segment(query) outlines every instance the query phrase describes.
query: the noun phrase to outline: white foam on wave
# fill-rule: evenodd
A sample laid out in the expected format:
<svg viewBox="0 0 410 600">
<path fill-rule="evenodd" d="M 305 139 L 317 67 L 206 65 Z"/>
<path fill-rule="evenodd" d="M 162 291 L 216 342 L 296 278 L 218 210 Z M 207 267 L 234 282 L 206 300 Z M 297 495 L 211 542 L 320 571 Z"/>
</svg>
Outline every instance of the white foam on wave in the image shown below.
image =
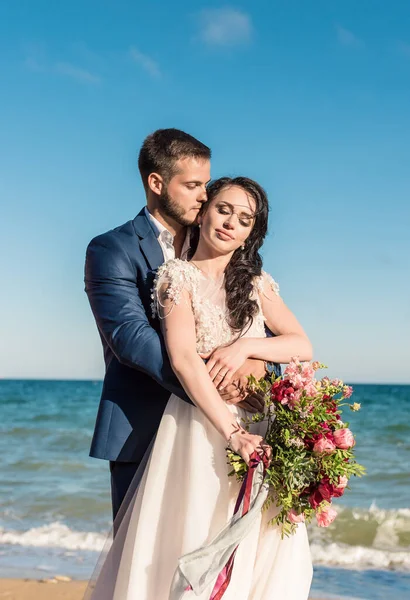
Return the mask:
<svg viewBox="0 0 410 600">
<path fill-rule="evenodd" d="M 410 571 L 410 553 L 407 551 L 398 551 L 384 550 L 370 547 L 356 546 L 350 546 L 346 544 L 338 543 L 320 543 L 316 541 L 311 543 L 311 551 L 314 564 L 318 565 L 340 567 L 358 570 L 371 569 L 405 571 Z"/>
<path fill-rule="evenodd" d="M 310 529 L 311 549 L 313 562 L 318 565 L 338 567 L 361 570 L 366 569 L 387 569 L 410 572 L 410 553 L 407 548 L 393 548 L 388 544 L 376 547 L 374 543 L 371 547 L 335 542 L 324 536 L 326 530 L 315 527 Z M 88 551 L 101 552 L 107 536 L 97 532 L 72 530 L 62 522 L 54 522 L 49 524 L 24 531 L 0 529 L 0 544 L 4 545 L 43 548 L 57 548 L 72 551 Z M 392 519 L 392 514 L 381 514 L 389 512 L 373 508 L 382 523 L 387 523 Z M 398 513 L 401 517 L 408 516 L 407 509 L 399 509 Z"/>
<path fill-rule="evenodd" d="M 353 520 L 367 522 L 374 521 L 380 525 L 387 521 L 391 523 L 395 521 L 398 527 L 403 527 L 403 531 L 410 531 L 410 508 L 401 508 L 391 509 L 379 508 L 375 502 L 372 502 L 368 508 L 358 507 L 349 507 L 341 505 L 334 505 L 339 515 L 342 515 L 348 513 Z"/>
<path fill-rule="evenodd" d="M 48 547 L 61 548 L 69 550 L 89 550 L 99 552 L 101 551 L 106 540 L 106 537 L 96 532 L 88 532 L 71 530 L 67 525 L 59 522 L 54 522 L 43 526 L 30 529 L 26 531 L 8 530 L 0 527 L 0 544 L 7 545 L 18 545 L 28 547 Z"/>
<path fill-rule="evenodd" d="M 369 508 L 351 508 L 340 506 L 336 507 L 339 515 L 335 522 L 328 528 L 318 528 L 315 524 L 309 525 L 309 534 L 313 559 L 316 564 L 354 569 L 386 569 L 410 572 L 410 548 L 408 544 L 410 529 L 410 508 L 386 509 L 380 508 L 373 503 Z"/>
<path fill-rule="evenodd" d="M 376 502 L 373 501 L 368 509 L 358 508 L 353 508 L 353 514 L 355 518 L 360 519 L 366 519 L 366 514 L 370 518 L 374 518 L 381 522 L 388 518 L 399 518 L 405 520 L 410 520 L 410 508 L 384 509 L 377 506 Z M 346 507 L 343 508 L 346 510 Z"/>
</svg>

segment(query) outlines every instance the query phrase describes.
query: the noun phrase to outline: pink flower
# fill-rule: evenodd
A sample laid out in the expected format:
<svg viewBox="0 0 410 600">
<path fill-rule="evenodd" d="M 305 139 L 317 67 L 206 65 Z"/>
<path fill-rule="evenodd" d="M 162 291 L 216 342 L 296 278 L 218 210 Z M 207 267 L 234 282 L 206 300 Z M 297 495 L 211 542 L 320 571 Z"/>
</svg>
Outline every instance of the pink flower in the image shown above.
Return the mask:
<svg viewBox="0 0 410 600">
<path fill-rule="evenodd" d="M 286 376 L 291 377 L 295 375 L 300 372 L 301 367 L 299 359 L 295 358 L 292 358 L 290 362 L 287 366 L 284 372 L 285 377 Z"/>
<path fill-rule="evenodd" d="M 339 379 L 336 378 L 331 381 L 331 385 L 337 387 L 341 386 L 343 383 L 343 381 Z"/>
<path fill-rule="evenodd" d="M 348 482 L 348 478 L 345 476 L 339 476 L 339 480 L 337 485 L 332 487 L 334 487 L 333 492 L 334 497 L 339 497 L 343 495 Z"/>
<path fill-rule="evenodd" d="M 315 371 L 319 369 L 320 369 L 320 363 L 319 361 L 315 361 L 312 363 L 312 367 Z"/>
<path fill-rule="evenodd" d="M 336 446 L 331 439 L 328 439 L 327 437 L 323 437 L 316 441 L 313 447 L 313 452 L 318 453 L 320 453 L 324 452 L 329 454 L 331 453 L 335 450 Z"/>
<path fill-rule="evenodd" d="M 314 397 L 317 395 L 317 391 L 318 391 L 314 382 L 313 381 L 309 383 L 308 383 L 305 388 L 306 395 L 310 397 Z"/>
<path fill-rule="evenodd" d="M 303 522 L 305 521 L 305 517 L 304 513 L 302 513 L 298 514 L 294 509 L 291 509 L 288 513 L 288 518 L 291 523 L 298 523 Z"/>
<path fill-rule="evenodd" d="M 345 385 L 343 388 L 343 397 L 346 399 L 350 398 L 353 393 L 353 389 L 351 386 Z"/>
<path fill-rule="evenodd" d="M 304 384 L 304 379 L 301 373 L 299 373 L 295 375 L 290 379 L 292 383 L 296 389 L 300 389 L 303 388 Z"/>
<path fill-rule="evenodd" d="M 333 434 L 334 440 L 337 447 L 341 449 L 349 449 L 355 445 L 355 440 L 353 435 L 351 431 L 347 428 L 337 429 Z"/>
<path fill-rule="evenodd" d="M 337 515 L 337 511 L 330 506 L 324 508 L 318 513 L 316 515 L 317 522 L 319 527 L 328 527 L 335 519 Z"/>
<path fill-rule="evenodd" d="M 348 482 L 348 478 L 345 476 L 339 476 L 338 488 L 346 488 Z"/>
<path fill-rule="evenodd" d="M 307 362 L 308 361 L 302 363 L 297 359 L 292 359 L 288 366 L 286 367 L 284 375 L 285 379 L 287 379 L 295 390 L 299 390 L 301 389 L 306 391 L 307 395 L 311 396 L 315 396 L 317 392 L 314 376 L 315 370 L 311 363 Z"/>
<path fill-rule="evenodd" d="M 302 366 L 302 374 L 304 378 L 308 380 L 313 380 L 315 371 L 312 365 L 308 362 L 304 362 Z"/>
</svg>

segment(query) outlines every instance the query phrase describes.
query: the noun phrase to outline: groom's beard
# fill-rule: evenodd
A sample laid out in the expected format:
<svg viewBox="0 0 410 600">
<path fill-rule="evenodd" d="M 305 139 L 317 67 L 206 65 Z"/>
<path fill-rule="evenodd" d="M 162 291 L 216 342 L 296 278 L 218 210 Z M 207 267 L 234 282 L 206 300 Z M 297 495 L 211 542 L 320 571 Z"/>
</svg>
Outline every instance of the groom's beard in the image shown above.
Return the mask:
<svg viewBox="0 0 410 600">
<path fill-rule="evenodd" d="M 195 219 L 193 220 L 186 217 L 184 209 L 177 204 L 170 196 L 165 188 L 161 193 L 159 198 L 161 205 L 161 207 L 166 216 L 170 217 L 179 224 L 185 227 L 189 227 L 195 223 Z"/>
</svg>

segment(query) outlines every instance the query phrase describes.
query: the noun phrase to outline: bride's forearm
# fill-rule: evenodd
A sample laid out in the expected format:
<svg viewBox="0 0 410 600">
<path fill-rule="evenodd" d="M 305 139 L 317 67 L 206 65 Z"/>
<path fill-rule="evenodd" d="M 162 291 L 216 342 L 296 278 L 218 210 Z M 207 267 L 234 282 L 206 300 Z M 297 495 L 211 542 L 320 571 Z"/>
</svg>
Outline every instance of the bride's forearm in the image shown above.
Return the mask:
<svg viewBox="0 0 410 600">
<path fill-rule="evenodd" d="M 312 359 L 312 346 L 309 340 L 306 336 L 296 333 L 291 333 L 287 334 L 282 334 L 275 337 L 265 338 L 243 338 L 247 346 L 246 352 L 249 358 L 251 358 L 280 363 L 289 363 L 292 357 L 298 356 L 301 361 L 307 361 Z"/>
<path fill-rule="evenodd" d="M 184 389 L 192 401 L 206 416 L 222 436 L 227 440 L 236 428 L 236 422 L 234 417 L 217 391 L 210 378 L 203 360 L 195 353 L 188 353 L 186 356 L 183 354 L 171 360 L 172 367 Z"/>
</svg>

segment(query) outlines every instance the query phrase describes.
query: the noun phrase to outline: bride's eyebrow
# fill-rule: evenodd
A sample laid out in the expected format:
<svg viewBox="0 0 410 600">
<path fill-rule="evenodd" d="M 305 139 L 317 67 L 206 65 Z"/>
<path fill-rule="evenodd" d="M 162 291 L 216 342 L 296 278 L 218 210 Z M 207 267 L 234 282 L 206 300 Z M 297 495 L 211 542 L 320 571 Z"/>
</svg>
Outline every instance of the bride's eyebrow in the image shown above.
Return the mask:
<svg viewBox="0 0 410 600">
<path fill-rule="evenodd" d="M 255 216 L 255 214 L 251 214 L 245 211 L 242 211 L 239 216 L 240 216 L 244 218 L 253 219 Z M 234 212 L 235 206 L 228 202 L 221 199 L 220 204 L 224 204 L 228 206 L 229 206 Z M 239 206 L 241 205 L 236 205 Z"/>
</svg>

